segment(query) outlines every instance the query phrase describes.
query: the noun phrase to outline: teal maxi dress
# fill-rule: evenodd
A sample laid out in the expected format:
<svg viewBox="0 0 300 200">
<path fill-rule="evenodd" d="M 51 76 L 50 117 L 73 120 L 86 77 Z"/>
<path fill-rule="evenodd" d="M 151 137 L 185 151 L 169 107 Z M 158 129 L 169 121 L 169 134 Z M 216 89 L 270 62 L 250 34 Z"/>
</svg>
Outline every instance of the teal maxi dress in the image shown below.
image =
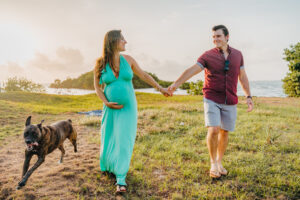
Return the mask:
<svg viewBox="0 0 300 200">
<path fill-rule="evenodd" d="M 137 128 L 137 105 L 136 98 L 132 82 L 133 72 L 130 66 L 124 57 L 120 54 L 120 64 L 119 77 L 116 78 L 108 63 L 102 71 L 99 84 L 105 84 L 104 93 L 109 102 L 116 102 L 119 104 L 125 106 L 121 109 L 112 109 L 104 105 L 103 108 L 103 112 L 101 124 L 101 136 L 100 159 L 100 170 L 110 172 L 116 175 L 117 184 L 122 185 L 126 185 L 126 175 L 128 171 L 135 141 Z"/>
</svg>

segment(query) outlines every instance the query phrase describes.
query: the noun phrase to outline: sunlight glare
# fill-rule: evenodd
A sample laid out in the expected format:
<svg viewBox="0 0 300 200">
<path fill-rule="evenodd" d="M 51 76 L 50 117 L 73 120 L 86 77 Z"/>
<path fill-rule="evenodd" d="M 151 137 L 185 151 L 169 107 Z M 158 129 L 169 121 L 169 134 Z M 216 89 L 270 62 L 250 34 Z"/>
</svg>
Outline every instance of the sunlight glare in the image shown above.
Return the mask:
<svg viewBox="0 0 300 200">
<path fill-rule="evenodd" d="M 18 62 L 18 63 L 23 62 L 33 57 L 35 52 L 36 43 L 36 39 L 31 31 L 27 28 L 20 25 L 10 23 L 0 23 L 0 64 L 3 64 L 9 61 L 13 61 Z"/>
</svg>

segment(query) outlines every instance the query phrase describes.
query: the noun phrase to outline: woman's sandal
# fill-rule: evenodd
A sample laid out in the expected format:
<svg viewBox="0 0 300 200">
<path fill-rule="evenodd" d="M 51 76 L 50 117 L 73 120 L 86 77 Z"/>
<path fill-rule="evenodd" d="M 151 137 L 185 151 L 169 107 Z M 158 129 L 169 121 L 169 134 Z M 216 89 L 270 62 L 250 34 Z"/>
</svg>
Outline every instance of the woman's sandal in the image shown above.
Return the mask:
<svg viewBox="0 0 300 200">
<path fill-rule="evenodd" d="M 126 187 L 125 185 L 121 185 L 117 184 L 117 188 L 116 193 L 119 194 L 126 193 L 127 192 Z"/>
<path fill-rule="evenodd" d="M 211 178 L 216 178 L 216 179 L 221 177 L 221 175 L 219 171 L 212 170 L 211 169 L 209 174 Z"/>
<path fill-rule="evenodd" d="M 228 171 L 223 167 L 219 167 L 218 169 L 220 174 L 224 176 L 227 176 L 228 175 Z"/>
</svg>

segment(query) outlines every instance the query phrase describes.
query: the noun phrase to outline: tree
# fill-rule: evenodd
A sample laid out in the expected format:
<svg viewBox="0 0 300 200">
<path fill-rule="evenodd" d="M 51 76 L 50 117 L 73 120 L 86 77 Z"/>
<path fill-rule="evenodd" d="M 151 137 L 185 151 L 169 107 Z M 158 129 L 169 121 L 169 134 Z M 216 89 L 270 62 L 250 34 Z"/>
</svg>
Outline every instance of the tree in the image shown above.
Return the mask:
<svg viewBox="0 0 300 200">
<path fill-rule="evenodd" d="M 14 77 L 13 78 L 9 78 L 4 84 L 4 90 L 7 92 L 14 91 L 18 91 L 35 92 L 43 92 L 45 91 L 44 87 L 40 84 L 34 83 L 31 81 L 24 78 L 20 78 Z"/>
<path fill-rule="evenodd" d="M 61 80 L 59 79 L 55 79 L 54 83 L 52 83 L 50 84 L 50 88 L 56 88 L 56 89 L 60 87 L 61 83 Z"/>
<path fill-rule="evenodd" d="M 203 82 L 202 80 L 198 80 L 198 81 L 194 83 L 195 82 L 190 82 L 189 89 L 187 89 L 188 94 L 195 95 L 203 95 L 202 89 L 203 87 Z"/>
<path fill-rule="evenodd" d="M 290 49 L 284 49 L 284 52 L 285 56 L 283 59 L 289 62 L 288 68 L 289 66 L 289 71 L 286 76 L 283 80 L 283 87 L 286 94 L 290 97 L 300 97 L 300 44 L 299 41 L 296 45 L 292 45 L 291 44 Z"/>
<path fill-rule="evenodd" d="M 89 89 L 93 90 L 94 88 L 94 76 L 93 71 L 92 71 L 82 74 L 77 78 L 66 78 L 68 79 L 62 81 L 58 79 L 57 79 L 52 83 L 50 84 L 50 88 L 72 88 L 85 89 Z M 144 88 L 150 88 L 153 87 L 146 83 L 137 76 L 134 74 L 132 81 L 135 89 Z M 167 81 L 161 80 L 154 74 L 149 72 L 147 72 L 151 77 L 163 87 L 167 87 L 173 83 L 171 81 Z M 189 87 L 189 83 L 185 83 L 179 88 L 184 89 L 188 89 Z"/>
</svg>

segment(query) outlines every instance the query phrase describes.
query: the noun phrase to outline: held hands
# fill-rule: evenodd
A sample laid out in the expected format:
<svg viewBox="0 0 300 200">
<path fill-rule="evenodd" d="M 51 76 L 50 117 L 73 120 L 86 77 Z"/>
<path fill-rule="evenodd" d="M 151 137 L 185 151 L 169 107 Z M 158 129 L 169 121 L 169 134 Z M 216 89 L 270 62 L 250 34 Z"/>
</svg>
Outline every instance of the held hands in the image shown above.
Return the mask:
<svg viewBox="0 0 300 200">
<path fill-rule="evenodd" d="M 248 98 L 246 99 L 248 107 L 247 112 L 251 112 L 253 109 L 254 105 L 252 99 L 253 98 Z"/>
<path fill-rule="evenodd" d="M 119 105 L 118 103 L 114 102 L 109 102 L 105 103 L 106 106 L 112 109 L 122 109 L 123 107 L 123 105 Z"/>
<path fill-rule="evenodd" d="M 168 87 L 168 91 L 172 94 L 169 96 L 173 96 L 174 91 L 178 88 L 176 87 L 175 83 L 174 83 Z"/>
<path fill-rule="evenodd" d="M 159 87 L 158 90 L 166 97 L 172 96 L 172 94 L 165 88 Z"/>
</svg>

